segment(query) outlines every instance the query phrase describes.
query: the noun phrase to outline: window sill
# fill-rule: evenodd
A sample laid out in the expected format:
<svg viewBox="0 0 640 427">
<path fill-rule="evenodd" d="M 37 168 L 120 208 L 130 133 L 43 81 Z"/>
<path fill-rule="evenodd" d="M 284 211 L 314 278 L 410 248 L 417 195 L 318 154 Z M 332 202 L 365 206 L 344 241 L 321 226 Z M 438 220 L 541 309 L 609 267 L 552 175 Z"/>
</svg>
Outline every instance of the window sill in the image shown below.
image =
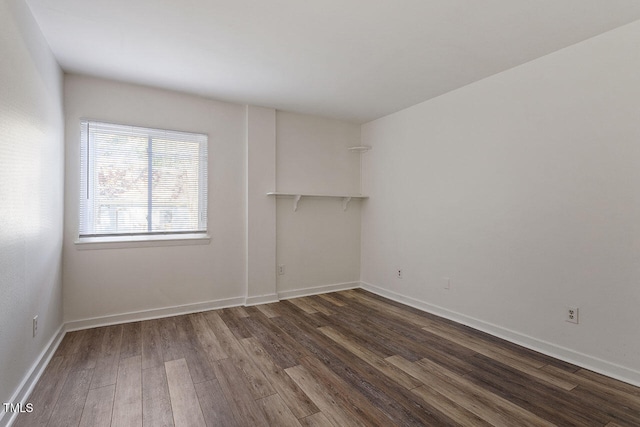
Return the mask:
<svg viewBox="0 0 640 427">
<path fill-rule="evenodd" d="M 78 238 L 75 242 L 75 247 L 79 250 L 116 249 L 152 247 L 177 246 L 208 245 L 211 239 L 209 235 L 197 234 L 181 234 L 179 235 L 162 235 L 140 236 L 121 236 Z"/>
</svg>

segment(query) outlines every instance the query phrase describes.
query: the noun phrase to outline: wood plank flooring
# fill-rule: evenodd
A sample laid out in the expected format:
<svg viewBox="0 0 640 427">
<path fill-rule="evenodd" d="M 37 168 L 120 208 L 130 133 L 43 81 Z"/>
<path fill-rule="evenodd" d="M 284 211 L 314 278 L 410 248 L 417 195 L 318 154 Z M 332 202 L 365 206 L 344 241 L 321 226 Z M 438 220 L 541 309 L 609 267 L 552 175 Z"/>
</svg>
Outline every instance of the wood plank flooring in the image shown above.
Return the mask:
<svg viewBox="0 0 640 427">
<path fill-rule="evenodd" d="M 34 412 L 20 415 L 14 426 L 341 426 L 390 426 L 394 425 L 465 426 L 640 426 L 640 389 L 526 349 L 472 329 L 360 290 L 350 290 L 251 307 L 239 307 L 67 333 L 30 397 Z"/>
</svg>

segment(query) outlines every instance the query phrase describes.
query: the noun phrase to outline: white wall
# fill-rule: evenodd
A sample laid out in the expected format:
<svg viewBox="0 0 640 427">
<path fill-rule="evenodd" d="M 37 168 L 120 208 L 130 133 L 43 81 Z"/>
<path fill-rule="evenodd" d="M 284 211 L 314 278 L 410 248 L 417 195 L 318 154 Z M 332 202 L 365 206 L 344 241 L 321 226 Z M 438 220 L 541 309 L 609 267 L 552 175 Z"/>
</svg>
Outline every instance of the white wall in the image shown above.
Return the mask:
<svg viewBox="0 0 640 427">
<path fill-rule="evenodd" d="M 247 136 L 246 140 L 247 150 L 247 281 L 246 304 L 258 304 L 277 300 L 276 287 L 276 201 L 266 195 L 274 189 L 276 177 L 276 166 L 275 162 L 276 150 L 276 113 L 274 109 L 251 106 L 247 106 Z"/>
<path fill-rule="evenodd" d="M 20 383 L 37 361 L 62 324 L 61 267 L 63 196 L 63 160 L 62 74 L 26 5 L 22 0 L 7 0 L 0 3 L 0 145 L 0 402 L 18 402 Z M 32 339 L 32 318 L 39 315 L 39 331 L 36 337 Z M 0 426 L 8 421 L 3 407 L 0 411 Z"/>
<path fill-rule="evenodd" d="M 277 155 L 276 159 L 277 169 L 276 184 L 279 192 L 296 192 L 325 194 L 330 193 L 351 194 L 360 192 L 360 158 L 358 153 L 348 151 L 348 147 L 360 145 L 360 126 L 354 123 L 308 115 L 279 111 L 276 116 L 277 128 Z"/>
<path fill-rule="evenodd" d="M 70 321 L 205 302 L 238 304 L 246 293 L 246 240 L 245 107 L 172 92 L 68 74 L 65 79 L 66 151 L 65 237 L 64 242 L 64 304 L 65 320 Z M 207 245 L 171 246 L 114 249 L 86 250 L 74 244 L 78 229 L 79 141 L 81 117 L 119 123 L 205 133 L 209 135 L 209 167 L 208 226 L 211 242 Z"/>
<path fill-rule="evenodd" d="M 277 201 L 265 194 L 272 190 L 330 193 L 358 193 L 360 184 L 360 157 L 346 148 L 360 144 L 360 125 L 334 120 L 282 112 L 266 108 L 229 104 L 177 93 L 76 75 L 66 75 L 65 80 L 66 158 L 64 272 L 64 318 L 75 328 L 98 324 L 101 317 L 106 322 L 129 320 L 146 314 L 127 314 L 149 311 L 148 316 L 164 315 L 171 307 L 192 305 L 196 308 L 269 301 L 313 288 L 357 282 L 359 278 L 360 246 L 360 202 L 353 201 L 346 212 L 342 210 L 341 199 L 302 201 L 298 212 L 293 213 L 290 199 Z M 79 124 L 82 117 L 112 122 L 207 133 L 209 137 L 209 232 L 212 242 L 207 245 L 133 247 L 110 249 L 96 249 L 77 244 L 79 178 Z M 276 263 L 286 263 L 286 275 L 276 278 Z"/>
<path fill-rule="evenodd" d="M 364 169 L 364 190 L 372 196 L 363 210 L 362 279 L 377 290 L 516 340 L 640 384 L 640 341 L 637 330 L 640 320 L 640 73 L 640 22 L 636 22 L 363 126 L 363 143 L 373 145 Z M 565 308 L 571 304 L 580 308 L 580 325 L 564 322 Z M 394 278 L 396 265 L 404 269 L 404 279 Z M 451 290 L 444 290 L 442 277 L 451 277 Z"/>
<path fill-rule="evenodd" d="M 277 277 L 277 289 L 280 296 L 290 296 L 330 289 L 346 284 L 351 286 L 360 279 L 360 201 L 354 201 L 350 203 L 346 212 L 342 210 L 342 199 L 302 198 L 295 213 L 292 198 L 277 198 L 277 263 L 285 266 L 285 274 Z M 360 194 L 360 154 L 348 151 L 348 147 L 360 145 L 360 126 L 348 122 L 286 112 L 278 112 L 276 118 L 277 141 L 276 172 L 277 191 L 319 194 Z"/>
</svg>

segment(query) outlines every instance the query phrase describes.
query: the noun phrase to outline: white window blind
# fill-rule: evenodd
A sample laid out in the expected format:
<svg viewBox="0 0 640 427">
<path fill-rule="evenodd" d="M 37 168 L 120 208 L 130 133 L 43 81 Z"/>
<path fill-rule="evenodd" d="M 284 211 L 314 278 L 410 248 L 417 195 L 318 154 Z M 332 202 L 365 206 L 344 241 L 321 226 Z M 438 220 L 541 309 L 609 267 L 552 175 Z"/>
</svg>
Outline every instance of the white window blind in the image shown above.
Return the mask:
<svg viewBox="0 0 640 427">
<path fill-rule="evenodd" d="M 207 233 L 207 135 L 113 124 L 84 120 L 81 123 L 81 177 L 79 237 L 198 233 Z"/>
</svg>

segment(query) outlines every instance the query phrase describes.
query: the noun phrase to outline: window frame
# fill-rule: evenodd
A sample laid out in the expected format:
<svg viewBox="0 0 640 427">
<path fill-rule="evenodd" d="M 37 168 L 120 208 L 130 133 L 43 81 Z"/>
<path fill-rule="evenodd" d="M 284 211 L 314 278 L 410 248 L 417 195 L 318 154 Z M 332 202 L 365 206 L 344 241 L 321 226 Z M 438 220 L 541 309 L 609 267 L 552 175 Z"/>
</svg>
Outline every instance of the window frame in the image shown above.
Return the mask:
<svg viewBox="0 0 640 427">
<path fill-rule="evenodd" d="M 207 133 L 180 131 L 119 123 L 92 119 L 80 118 L 80 171 L 79 182 L 77 231 L 75 244 L 84 246 L 80 249 L 126 247 L 166 246 L 200 244 L 208 244 L 210 240 L 208 233 L 208 169 L 209 165 L 208 154 L 209 137 Z M 93 221 L 95 213 L 92 205 L 90 192 L 95 191 L 95 172 L 96 156 L 91 143 L 91 132 L 89 128 L 92 123 L 98 126 L 112 126 L 121 130 L 130 129 L 132 135 L 143 134 L 147 136 L 149 152 L 153 154 L 153 139 L 158 138 L 163 134 L 173 136 L 184 135 L 193 137 L 193 141 L 199 143 L 198 152 L 198 229 L 194 230 L 134 232 L 112 233 L 82 233 L 83 222 Z M 149 166 L 147 173 L 150 177 L 153 173 L 152 161 L 153 156 L 148 156 Z M 149 197 L 147 201 L 147 208 L 151 213 L 153 209 L 153 198 Z M 203 137 L 201 141 L 196 140 Z M 150 196 L 152 190 L 150 185 Z"/>
</svg>

